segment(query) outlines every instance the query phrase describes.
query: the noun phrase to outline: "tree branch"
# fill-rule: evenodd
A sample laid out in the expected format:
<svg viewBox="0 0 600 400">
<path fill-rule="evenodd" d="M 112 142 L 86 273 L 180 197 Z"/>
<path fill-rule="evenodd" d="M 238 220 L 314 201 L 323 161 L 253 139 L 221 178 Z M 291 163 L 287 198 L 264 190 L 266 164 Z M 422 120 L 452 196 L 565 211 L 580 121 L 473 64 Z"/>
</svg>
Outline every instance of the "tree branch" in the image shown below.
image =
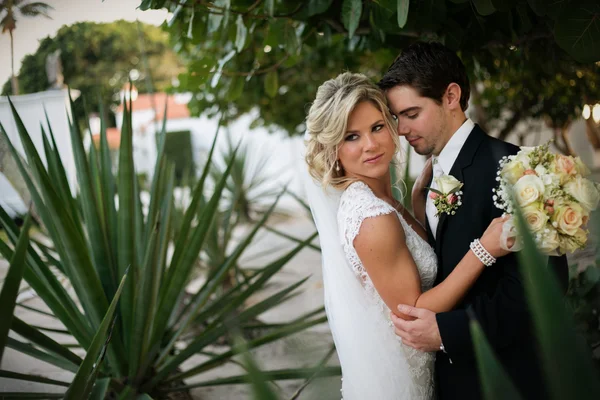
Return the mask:
<svg viewBox="0 0 600 400">
<path fill-rule="evenodd" d="M 505 141 L 507 137 L 512 131 L 517 124 L 522 118 L 523 117 L 523 113 L 522 108 L 518 110 L 514 111 L 512 116 L 511 117 L 506 123 L 498 135 L 498 139 Z"/>
</svg>

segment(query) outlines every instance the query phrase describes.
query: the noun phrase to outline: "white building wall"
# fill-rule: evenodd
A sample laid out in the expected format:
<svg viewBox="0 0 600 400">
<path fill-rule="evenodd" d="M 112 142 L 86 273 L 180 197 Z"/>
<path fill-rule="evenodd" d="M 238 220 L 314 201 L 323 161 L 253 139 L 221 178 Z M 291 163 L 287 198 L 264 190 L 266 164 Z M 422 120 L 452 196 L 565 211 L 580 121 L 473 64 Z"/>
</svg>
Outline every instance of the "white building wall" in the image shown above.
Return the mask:
<svg viewBox="0 0 600 400">
<path fill-rule="evenodd" d="M 41 125 L 49 133 L 44 110 L 46 110 L 63 164 L 64 164 L 70 186 L 75 190 L 76 174 L 67 116 L 71 117 L 67 90 L 53 90 L 37 93 L 10 97 L 44 163 L 46 162 L 43 147 Z M 18 135 L 17 126 L 12 114 L 7 97 L 0 97 L 0 120 L 10 139 L 20 153 L 24 156 L 24 150 Z M 0 204 L 15 207 L 22 213 L 27 210 L 4 176 L 0 181 Z M 74 97 L 78 96 L 79 92 L 71 91 Z"/>
</svg>

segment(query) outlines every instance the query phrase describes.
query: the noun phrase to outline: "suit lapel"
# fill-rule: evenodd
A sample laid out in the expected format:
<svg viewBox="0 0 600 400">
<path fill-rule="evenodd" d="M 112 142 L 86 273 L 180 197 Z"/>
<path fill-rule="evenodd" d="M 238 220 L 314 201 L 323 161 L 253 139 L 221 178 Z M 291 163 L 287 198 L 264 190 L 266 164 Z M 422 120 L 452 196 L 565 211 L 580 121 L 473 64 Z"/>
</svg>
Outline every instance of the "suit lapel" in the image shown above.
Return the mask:
<svg viewBox="0 0 600 400">
<path fill-rule="evenodd" d="M 472 164 L 474 156 L 482 141 L 486 135 L 476 123 L 475 126 L 460 151 L 450 171 L 450 175 L 455 177 L 459 181 L 464 183 L 463 170 L 470 166 Z M 435 252 L 439 259 L 441 256 L 441 252 L 443 240 L 443 229 L 449 217 L 454 217 L 444 213 L 440 215 L 435 238 Z"/>
</svg>

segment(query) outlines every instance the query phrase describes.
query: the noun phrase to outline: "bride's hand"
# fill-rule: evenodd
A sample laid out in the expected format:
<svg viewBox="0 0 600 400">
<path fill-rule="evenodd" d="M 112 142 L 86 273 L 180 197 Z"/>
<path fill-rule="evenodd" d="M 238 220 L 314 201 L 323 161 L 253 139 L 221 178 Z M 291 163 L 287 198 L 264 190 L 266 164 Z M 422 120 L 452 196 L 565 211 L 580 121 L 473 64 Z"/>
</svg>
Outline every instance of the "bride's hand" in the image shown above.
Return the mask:
<svg viewBox="0 0 600 400">
<path fill-rule="evenodd" d="M 498 258 L 509 254 L 511 251 L 503 249 L 501 246 L 500 239 L 505 221 L 509 219 L 509 215 L 493 219 L 490 224 L 480 239 L 482 245 L 493 257 Z M 510 238 L 507 243 L 510 249 L 514 243 L 514 238 Z"/>
</svg>

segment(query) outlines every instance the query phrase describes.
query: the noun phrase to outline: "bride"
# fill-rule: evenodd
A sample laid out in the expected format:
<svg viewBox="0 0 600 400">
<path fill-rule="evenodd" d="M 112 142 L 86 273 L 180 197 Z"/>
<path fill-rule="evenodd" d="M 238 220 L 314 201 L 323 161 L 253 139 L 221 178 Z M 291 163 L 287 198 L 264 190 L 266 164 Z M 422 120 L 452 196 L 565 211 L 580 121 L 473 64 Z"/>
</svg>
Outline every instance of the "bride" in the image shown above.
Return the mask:
<svg viewBox="0 0 600 400">
<path fill-rule="evenodd" d="M 427 242 L 426 232 L 417 220 L 393 198 L 390 167 L 400 147 L 396 124 L 389 111 L 384 94 L 362 74 L 345 73 L 320 85 L 307 117 L 306 161 L 310 175 L 305 174 L 308 198 L 321 241 L 326 312 L 342 368 L 342 393 L 345 400 L 365 400 L 432 399 L 434 395 L 433 367 L 435 354 L 421 352 L 403 344 L 395 334 L 391 319 L 391 309 L 397 316 L 397 304 L 408 304 L 438 312 L 449 311 L 460 301 L 486 267 L 471 249 L 446 279 L 433 288 L 437 270 L 437 261 L 434 251 Z M 500 257 L 508 253 L 499 246 L 503 220 L 499 218 L 493 221 L 480 239 L 481 246 L 493 257 Z M 423 222 L 425 198 L 414 206 Z"/>
</svg>

